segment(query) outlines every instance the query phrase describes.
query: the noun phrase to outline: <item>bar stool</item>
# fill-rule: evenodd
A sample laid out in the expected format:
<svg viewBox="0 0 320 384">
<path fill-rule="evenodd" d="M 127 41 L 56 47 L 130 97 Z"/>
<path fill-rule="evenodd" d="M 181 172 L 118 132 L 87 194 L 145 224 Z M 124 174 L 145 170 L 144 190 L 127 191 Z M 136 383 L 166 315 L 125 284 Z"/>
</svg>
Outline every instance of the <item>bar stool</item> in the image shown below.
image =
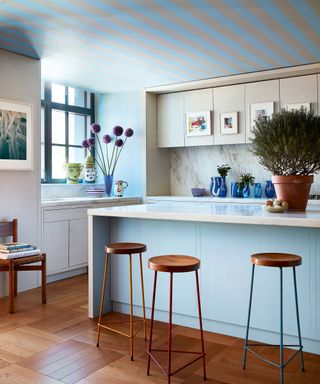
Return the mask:
<svg viewBox="0 0 320 384">
<path fill-rule="evenodd" d="M 101 299 L 97 333 L 97 347 L 99 346 L 100 332 L 102 328 L 112 331 L 130 338 L 130 345 L 131 361 L 133 361 L 133 339 L 142 328 L 144 328 L 144 336 L 146 341 L 147 339 L 146 318 L 144 292 L 143 272 L 142 265 L 142 253 L 147 250 L 146 244 L 136 243 L 123 243 L 112 243 L 105 247 L 105 258 L 104 277 L 101 295 Z M 102 315 L 107 275 L 109 258 L 111 254 L 117 255 L 124 254 L 129 255 L 129 271 L 130 293 L 130 311 L 129 334 L 117 330 L 108 326 L 112 324 L 128 323 L 120 321 L 102 324 Z M 133 334 L 133 301 L 132 278 L 132 254 L 139 254 L 140 262 L 140 273 L 142 297 L 143 318 L 141 327 Z M 136 321 L 141 323 L 141 320 Z"/>
<path fill-rule="evenodd" d="M 246 359 L 247 351 L 252 352 L 255 356 L 272 365 L 280 368 L 280 383 L 284 383 L 284 369 L 287 365 L 296 355 L 300 353 L 301 361 L 301 368 L 304 372 L 304 361 L 302 349 L 303 349 L 301 338 L 298 302 L 297 291 L 296 274 L 295 267 L 302 264 L 302 257 L 293 254 L 281 253 L 258 253 L 251 256 L 252 269 L 251 284 L 248 315 L 246 335 L 244 347 L 244 362 L 243 369 L 246 369 Z M 256 346 L 276 346 L 262 343 L 249 344 L 248 341 L 250 321 L 252 300 L 254 278 L 255 266 L 258 265 L 268 267 L 278 267 L 280 270 L 280 345 L 275 345 L 280 347 L 280 364 L 277 364 L 263 357 L 249 347 Z M 284 345 L 283 342 L 283 268 L 287 267 L 292 267 L 293 271 L 294 290 L 296 310 L 297 325 L 299 344 L 297 345 Z M 300 347 L 291 356 L 284 364 L 283 357 L 283 347 Z"/>
<path fill-rule="evenodd" d="M 201 311 L 200 296 L 198 273 L 198 269 L 200 268 L 200 260 L 194 257 L 182 255 L 164 255 L 150 258 L 148 261 L 148 268 L 155 271 L 154 276 L 154 281 L 151 318 L 150 332 L 149 347 L 147 352 L 148 354 L 148 360 L 147 375 L 149 375 L 150 369 L 150 362 L 152 358 L 162 371 L 168 378 L 168 384 L 170 384 L 171 376 L 198 360 L 202 358 L 203 366 L 204 380 L 206 380 L 206 375 L 205 358 Z M 191 272 L 195 270 L 198 306 L 200 328 L 201 348 L 201 352 L 181 351 L 176 351 L 172 350 L 172 306 L 173 284 L 173 273 Z M 154 316 L 155 298 L 156 294 L 157 276 L 157 272 L 166 272 L 170 273 L 169 313 L 168 336 L 168 350 L 158 349 L 152 349 L 152 340 Z M 176 352 L 185 353 L 190 353 L 199 355 L 189 363 L 172 372 L 171 367 L 171 355 Z M 168 352 L 168 365 L 167 370 L 164 369 L 153 354 L 154 351 L 161 352 Z"/>
</svg>

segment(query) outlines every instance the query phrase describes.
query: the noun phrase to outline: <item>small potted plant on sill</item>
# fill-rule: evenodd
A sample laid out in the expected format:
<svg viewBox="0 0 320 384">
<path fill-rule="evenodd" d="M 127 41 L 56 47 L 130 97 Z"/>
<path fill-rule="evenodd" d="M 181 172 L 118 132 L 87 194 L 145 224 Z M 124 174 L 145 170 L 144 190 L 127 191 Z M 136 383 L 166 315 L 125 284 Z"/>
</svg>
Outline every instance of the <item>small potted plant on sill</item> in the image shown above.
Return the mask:
<svg viewBox="0 0 320 384">
<path fill-rule="evenodd" d="M 240 178 L 238 184 L 238 196 L 248 198 L 250 195 L 250 186 L 252 186 L 254 185 L 255 177 L 250 173 L 242 173 L 240 176 Z"/>
<path fill-rule="evenodd" d="M 220 197 L 226 197 L 227 193 L 227 187 L 225 179 L 231 169 L 231 168 L 228 164 L 224 164 L 224 165 L 217 166 L 217 171 L 219 175 L 220 176 L 211 177 L 210 192 L 213 196 Z"/>
<path fill-rule="evenodd" d="M 273 174 L 272 181 L 275 187 L 277 198 L 289 202 L 289 210 L 305 210 L 307 205 L 308 198 L 314 174 L 320 171 L 320 116 L 315 116 L 313 112 L 302 108 L 298 110 L 291 111 L 283 109 L 278 113 L 274 113 L 270 119 L 256 121 L 256 126 L 252 129 L 253 137 L 250 152 L 257 156 L 260 164 Z"/>
</svg>

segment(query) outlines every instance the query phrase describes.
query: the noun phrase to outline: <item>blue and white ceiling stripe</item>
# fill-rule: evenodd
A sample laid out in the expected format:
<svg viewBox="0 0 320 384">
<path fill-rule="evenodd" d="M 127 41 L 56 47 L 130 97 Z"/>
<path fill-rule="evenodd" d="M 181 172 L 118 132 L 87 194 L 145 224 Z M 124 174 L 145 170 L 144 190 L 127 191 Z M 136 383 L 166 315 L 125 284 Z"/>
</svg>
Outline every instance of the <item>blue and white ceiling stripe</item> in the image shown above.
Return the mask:
<svg viewBox="0 0 320 384">
<path fill-rule="evenodd" d="M 0 3 L 0 48 L 34 57 L 41 57 L 43 77 L 57 82 L 91 89 L 100 92 L 123 91 L 158 85 L 310 63 L 320 62 L 320 0 L 67 0 L 5 0 Z"/>
</svg>

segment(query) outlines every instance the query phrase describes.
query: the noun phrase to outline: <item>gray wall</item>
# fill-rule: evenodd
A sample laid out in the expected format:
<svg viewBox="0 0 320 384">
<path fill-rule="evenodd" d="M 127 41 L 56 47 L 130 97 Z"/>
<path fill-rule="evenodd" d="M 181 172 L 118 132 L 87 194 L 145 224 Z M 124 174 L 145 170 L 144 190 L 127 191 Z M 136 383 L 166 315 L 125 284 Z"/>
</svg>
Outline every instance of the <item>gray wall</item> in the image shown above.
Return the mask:
<svg viewBox="0 0 320 384">
<path fill-rule="evenodd" d="M 33 158 L 33 170 L 29 171 L 12 171 L 0 170 L 0 220 L 4 220 L 11 219 L 15 217 L 19 219 L 19 240 L 41 246 L 40 241 L 40 139 L 40 61 L 32 59 L 19 55 L 0 50 L 0 99 L 10 101 L 31 104 L 32 108 Z M 23 290 L 30 289 L 38 285 L 37 280 L 37 272 L 21 272 L 18 281 L 18 289 Z M 0 295 L 3 295 L 7 289 L 7 273 L 0 273 Z"/>
</svg>

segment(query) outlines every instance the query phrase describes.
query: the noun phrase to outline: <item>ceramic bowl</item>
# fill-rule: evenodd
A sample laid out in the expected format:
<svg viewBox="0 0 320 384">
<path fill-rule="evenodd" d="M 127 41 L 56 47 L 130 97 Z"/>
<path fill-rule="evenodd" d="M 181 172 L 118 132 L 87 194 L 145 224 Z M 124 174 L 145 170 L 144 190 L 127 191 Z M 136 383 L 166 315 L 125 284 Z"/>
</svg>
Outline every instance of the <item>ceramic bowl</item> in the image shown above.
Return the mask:
<svg viewBox="0 0 320 384">
<path fill-rule="evenodd" d="M 88 189 L 86 192 L 87 196 L 94 198 L 102 197 L 106 194 L 105 193 L 104 189 L 92 188 L 94 189 Z"/>
<path fill-rule="evenodd" d="M 206 189 L 204 188 L 191 188 L 191 190 L 193 197 L 200 197 L 204 196 Z"/>
</svg>

